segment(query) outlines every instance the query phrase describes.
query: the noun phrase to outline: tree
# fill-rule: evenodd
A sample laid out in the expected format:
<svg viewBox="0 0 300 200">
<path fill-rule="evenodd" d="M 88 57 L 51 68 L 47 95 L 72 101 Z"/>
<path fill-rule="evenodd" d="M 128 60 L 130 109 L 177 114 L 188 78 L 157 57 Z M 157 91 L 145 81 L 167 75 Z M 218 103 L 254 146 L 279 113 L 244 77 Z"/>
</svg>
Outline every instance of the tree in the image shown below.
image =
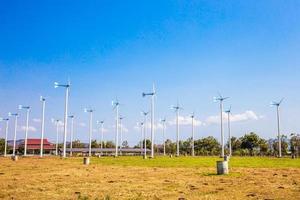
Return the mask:
<svg viewBox="0 0 300 200">
<path fill-rule="evenodd" d="M 123 140 L 122 147 L 124 148 L 128 148 L 129 147 L 128 143 L 129 142 L 125 140 L 124 142 Z"/>
<path fill-rule="evenodd" d="M 235 155 L 240 155 L 241 145 L 241 141 L 240 139 L 235 137 L 231 137 L 231 142 L 232 154 Z M 227 146 L 229 147 L 229 142 L 227 142 Z"/>
<path fill-rule="evenodd" d="M 300 148 L 300 134 L 291 133 L 293 134 L 291 134 L 290 145 L 290 149 L 293 155 L 298 156 L 299 156 Z"/>
<path fill-rule="evenodd" d="M 176 143 L 174 143 L 169 139 L 167 139 L 165 143 L 167 144 L 165 144 L 166 148 L 166 153 L 169 154 L 175 154 L 176 152 Z"/>
<path fill-rule="evenodd" d="M 259 147 L 260 155 L 267 155 L 268 151 L 269 153 L 269 149 L 268 142 L 264 139 L 260 139 L 259 142 Z"/>
<path fill-rule="evenodd" d="M 195 151 L 196 155 L 219 155 L 220 153 L 220 145 L 217 140 L 217 139 L 211 136 L 204 138 L 195 141 Z"/>
<path fill-rule="evenodd" d="M 0 141 L 0 154 L 4 153 L 5 145 L 5 139 L 1 138 Z"/>
<path fill-rule="evenodd" d="M 151 141 L 148 139 L 146 139 L 146 147 L 147 149 L 151 149 Z M 143 149 L 145 146 L 145 140 L 143 140 Z"/>
<path fill-rule="evenodd" d="M 105 144 L 105 148 L 115 148 L 115 143 L 112 141 L 107 141 Z"/>
<path fill-rule="evenodd" d="M 81 140 L 77 140 L 73 141 L 72 147 L 75 148 L 84 148 L 84 144 L 79 141 Z"/>
<path fill-rule="evenodd" d="M 91 143 L 91 148 L 99 148 L 99 145 L 96 140 L 92 140 Z"/>
<path fill-rule="evenodd" d="M 255 155 L 254 154 L 254 149 L 259 147 L 259 143 L 261 139 L 258 135 L 253 132 L 249 133 L 251 134 L 246 134 L 242 137 L 240 139 L 242 143 L 241 142 L 241 147 L 242 149 L 246 149 L 249 150 L 251 156 Z"/>
<path fill-rule="evenodd" d="M 287 155 L 288 147 L 287 136 L 283 135 L 281 137 L 281 149 L 282 155 Z M 276 140 L 273 142 L 273 146 L 274 154 L 277 155 L 278 155 L 278 140 Z"/>
</svg>

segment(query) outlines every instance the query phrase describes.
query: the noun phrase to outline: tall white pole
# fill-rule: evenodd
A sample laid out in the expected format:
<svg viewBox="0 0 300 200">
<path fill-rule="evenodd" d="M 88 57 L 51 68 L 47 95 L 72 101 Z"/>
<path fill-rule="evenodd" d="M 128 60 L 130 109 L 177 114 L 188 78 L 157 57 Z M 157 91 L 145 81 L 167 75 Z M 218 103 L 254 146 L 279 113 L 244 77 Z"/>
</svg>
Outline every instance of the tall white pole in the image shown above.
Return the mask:
<svg viewBox="0 0 300 200">
<path fill-rule="evenodd" d="M 4 153 L 5 158 L 7 155 L 7 143 L 8 131 L 9 123 L 9 119 L 6 119 L 6 123 L 5 138 Z"/>
<path fill-rule="evenodd" d="M 120 128 L 119 126 L 120 130 L 120 145 L 119 152 L 120 150 L 120 155 L 122 155 L 122 147 L 123 143 L 122 145 L 123 141 L 123 131 L 122 122 L 122 118 L 119 118 L 120 122 L 119 120 L 120 126 L 119 124 Z"/>
<path fill-rule="evenodd" d="M 13 156 L 15 156 L 16 146 L 16 142 L 17 128 L 17 124 L 18 116 L 16 113 L 15 118 L 15 123 L 14 136 L 13 151 Z"/>
<path fill-rule="evenodd" d="M 30 110 L 28 107 L 26 114 L 26 124 L 25 137 L 25 141 L 24 152 L 24 156 L 27 156 L 27 147 L 28 135 L 29 121 L 29 114 Z"/>
<path fill-rule="evenodd" d="M 229 139 L 228 137 L 229 149 L 229 156 L 232 156 L 232 151 L 231 136 L 231 127 L 230 116 L 230 112 L 226 113 L 228 114 L 228 135 Z"/>
<path fill-rule="evenodd" d="M 277 107 L 277 124 L 278 128 L 277 126 L 278 130 L 278 144 L 279 158 L 283 157 L 282 156 L 281 147 L 281 142 L 280 127 L 280 119 L 279 108 L 279 104 Z"/>
<path fill-rule="evenodd" d="M 118 155 L 118 139 L 119 135 L 118 137 L 119 133 L 119 105 L 116 105 L 116 128 L 115 143 L 115 157 L 119 156 Z"/>
<path fill-rule="evenodd" d="M 147 158 L 147 144 L 146 140 L 147 128 L 147 121 L 146 114 L 144 114 L 144 158 Z"/>
<path fill-rule="evenodd" d="M 220 112 L 221 128 L 221 149 L 222 147 L 221 152 L 221 157 L 224 157 L 224 141 L 223 126 L 223 100 L 220 100 Z"/>
<path fill-rule="evenodd" d="M 165 120 L 163 122 L 163 154 L 165 157 L 166 153 L 166 147 L 165 134 L 166 129 Z"/>
<path fill-rule="evenodd" d="M 179 109 L 177 109 L 176 112 L 176 126 L 177 140 L 177 154 L 175 155 L 179 156 L 180 152 L 179 154 Z"/>
<path fill-rule="evenodd" d="M 40 157 L 43 157 L 43 148 L 44 144 L 43 146 L 44 136 L 44 131 L 45 125 L 44 127 L 45 119 L 45 100 L 46 102 L 45 98 L 41 97 L 42 105 L 42 115 L 41 130 L 41 140 L 40 153 Z"/>
<path fill-rule="evenodd" d="M 144 131 L 143 133 L 144 127 L 143 128 L 144 124 L 142 123 L 140 123 L 141 127 L 141 139 L 140 143 L 141 153 L 142 156 L 143 152 L 143 139 L 144 135 L 143 137 Z"/>
<path fill-rule="evenodd" d="M 89 157 L 91 157 L 91 152 L 92 146 L 91 148 L 92 144 L 92 124 L 93 116 L 92 112 L 93 114 L 92 110 L 90 113 L 89 128 Z"/>
<path fill-rule="evenodd" d="M 103 153 L 103 144 L 104 140 L 103 142 L 104 127 L 104 123 L 102 120 L 101 125 L 101 147 L 100 145 L 101 149 L 101 156 Z"/>
<path fill-rule="evenodd" d="M 64 139 L 63 144 L 64 142 L 63 147 L 63 156 L 65 159 L 66 155 L 66 149 L 67 133 L 67 129 L 68 113 L 68 106 L 69 90 L 69 86 L 66 87 L 65 102 L 65 106 L 64 121 Z"/>
<path fill-rule="evenodd" d="M 192 156 L 195 156 L 194 147 L 194 116 L 192 116 Z"/>
<path fill-rule="evenodd" d="M 74 127 L 74 116 L 72 116 L 71 119 L 71 126 L 70 141 L 70 156 L 72 156 L 72 153 L 73 149 L 72 151 L 73 145 L 73 141 Z"/>
<path fill-rule="evenodd" d="M 154 158 L 154 87 L 153 89 L 153 95 L 151 97 L 151 158 Z"/>
<path fill-rule="evenodd" d="M 55 154 L 57 157 L 58 153 L 58 149 L 59 135 L 59 120 L 56 120 L 56 145 Z"/>
</svg>

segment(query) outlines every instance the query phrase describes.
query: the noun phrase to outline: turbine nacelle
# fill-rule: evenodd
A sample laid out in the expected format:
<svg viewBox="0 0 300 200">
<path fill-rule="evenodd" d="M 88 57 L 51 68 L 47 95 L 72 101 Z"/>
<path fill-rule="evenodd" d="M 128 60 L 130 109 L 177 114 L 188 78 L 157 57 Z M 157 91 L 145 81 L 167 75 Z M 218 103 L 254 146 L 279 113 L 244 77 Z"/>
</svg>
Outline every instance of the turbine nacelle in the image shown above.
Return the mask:
<svg viewBox="0 0 300 200">
<path fill-rule="evenodd" d="M 58 82 L 54 82 L 54 88 L 63 87 L 67 88 L 70 87 L 70 83 L 66 84 L 59 84 Z"/>
<path fill-rule="evenodd" d="M 270 106 L 275 106 L 279 107 L 283 101 L 285 99 L 283 98 L 278 102 L 272 101 L 270 104 Z"/>
<path fill-rule="evenodd" d="M 99 124 L 104 124 L 104 123 L 103 119 L 102 121 L 97 120 L 96 123 Z"/>
<path fill-rule="evenodd" d="M 30 106 L 28 106 L 18 105 L 18 108 L 19 110 L 24 109 L 30 109 Z"/>
<path fill-rule="evenodd" d="M 18 113 L 13 113 L 9 112 L 8 115 L 10 117 L 14 116 L 17 117 L 18 115 Z"/>
<path fill-rule="evenodd" d="M 95 111 L 93 109 L 89 109 L 85 108 L 84 111 L 86 113 L 91 113 Z"/>
<path fill-rule="evenodd" d="M 3 121 L 9 121 L 9 119 L 7 118 L 0 118 L 0 122 Z"/>
<path fill-rule="evenodd" d="M 142 111 L 141 114 L 145 116 L 146 116 L 150 113 L 148 112 Z"/>
<path fill-rule="evenodd" d="M 40 101 L 46 101 L 46 98 L 42 96 L 40 96 Z"/>
</svg>

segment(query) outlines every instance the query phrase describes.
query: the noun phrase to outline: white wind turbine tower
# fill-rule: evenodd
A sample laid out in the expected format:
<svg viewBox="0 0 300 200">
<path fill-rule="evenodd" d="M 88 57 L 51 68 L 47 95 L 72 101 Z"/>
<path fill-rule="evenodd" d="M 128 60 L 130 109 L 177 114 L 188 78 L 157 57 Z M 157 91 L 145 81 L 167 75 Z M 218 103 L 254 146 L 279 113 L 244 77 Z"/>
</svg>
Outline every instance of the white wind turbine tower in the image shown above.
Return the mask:
<svg viewBox="0 0 300 200">
<path fill-rule="evenodd" d="M 93 127 L 92 129 L 93 114 L 94 110 L 92 109 L 84 109 L 84 112 L 89 113 L 90 117 L 89 118 L 89 156 L 90 158 L 92 153 L 91 152 L 92 146 L 91 148 L 92 144 L 92 135 Z"/>
<path fill-rule="evenodd" d="M 40 157 L 43 157 L 43 145 L 44 147 L 43 143 L 44 139 L 45 121 L 45 111 L 46 99 L 44 97 L 40 96 L 40 100 L 42 103 L 42 113 L 41 128 L 41 140 L 40 153 Z"/>
<path fill-rule="evenodd" d="M 221 149 L 222 147 L 221 152 L 221 157 L 224 157 L 225 152 L 224 145 L 224 135 L 223 131 L 224 133 L 223 126 L 223 104 L 224 100 L 228 99 L 230 97 L 222 97 L 219 93 L 219 97 L 214 97 L 214 101 L 217 102 L 219 101 L 220 103 L 220 113 L 221 129 Z"/>
<path fill-rule="evenodd" d="M 152 92 L 148 93 L 142 93 L 143 98 L 144 97 L 149 96 L 151 96 L 151 158 L 154 158 L 154 98 L 156 95 L 155 87 L 153 83 L 153 85 Z"/>
<path fill-rule="evenodd" d="M 30 106 L 27 106 L 19 105 L 18 109 L 21 110 L 21 109 L 25 109 L 26 111 L 26 123 L 25 134 L 24 149 L 24 156 L 27 156 L 27 143 L 29 123 L 29 116 L 30 110 Z"/>
<path fill-rule="evenodd" d="M 5 139 L 4 152 L 4 157 L 8 156 L 7 155 L 7 140 L 8 134 L 9 122 L 9 118 L 0 118 L 0 121 L 6 121 L 5 135 Z"/>
<path fill-rule="evenodd" d="M 96 123 L 101 125 L 101 141 L 100 145 L 101 151 L 101 156 L 103 153 L 103 144 L 104 140 L 103 142 L 104 128 L 104 120 L 100 121 L 96 121 L 98 122 Z"/>
<path fill-rule="evenodd" d="M 65 105 L 64 122 L 64 132 L 63 149 L 63 156 L 65 159 L 66 155 L 66 147 L 67 133 L 67 129 L 68 113 L 68 106 L 69 96 L 70 82 L 69 82 L 66 84 L 59 84 L 58 82 L 54 82 L 54 87 L 56 88 L 61 87 L 66 88 L 65 99 Z"/>
<path fill-rule="evenodd" d="M 70 156 L 72 156 L 73 141 L 74 131 L 74 120 L 75 116 L 74 115 L 70 115 L 69 117 L 71 120 L 71 124 L 70 139 Z"/>
<path fill-rule="evenodd" d="M 141 151 L 141 155 L 143 155 L 143 139 L 144 135 L 143 137 L 144 133 L 144 122 L 141 122 L 136 124 L 140 125 L 141 129 L 141 138 L 140 145 Z"/>
<path fill-rule="evenodd" d="M 193 112 L 190 117 L 191 117 L 192 121 L 192 156 L 195 156 L 194 145 L 195 144 L 194 141 L 194 119 L 195 117 L 194 112 Z"/>
<path fill-rule="evenodd" d="M 171 106 L 171 108 L 175 110 L 176 114 L 176 135 L 177 135 L 176 139 L 177 147 L 177 151 L 176 156 L 179 156 L 180 155 L 179 150 L 179 110 L 184 108 L 180 107 L 178 103 L 177 102 L 177 106 Z"/>
<path fill-rule="evenodd" d="M 276 106 L 277 110 L 277 125 L 278 137 L 277 135 L 278 139 L 278 148 L 279 158 L 283 157 L 282 156 L 281 147 L 281 140 L 280 125 L 280 108 L 282 101 L 283 103 L 284 98 L 283 98 L 278 102 L 271 102 L 271 106 Z"/>
<path fill-rule="evenodd" d="M 15 125 L 14 134 L 13 149 L 13 156 L 15 156 L 16 146 L 16 142 L 17 128 L 18 114 L 19 113 L 8 113 L 9 116 L 14 116 L 15 118 Z"/>
<path fill-rule="evenodd" d="M 119 116 L 119 121 L 120 135 L 120 146 L 119 150 L 121 155 L 122 155 L 122 151 L 123 139 L 123 127 L 122 120 L 125 118 L 121 116 L 120 118 Z"/>
<path fill-rule="evenodd" d="M 165 157 L 166 153 L 165 143 L 166 144 L 165 138 L 166 124 L 166 118 L 160 120 L 163 126 L 163 154 Z"/>
<path fill-rule="evenodd" d="M 144 129 L 144 132 L 143 130 L 144 134 L 144 156 L 143 156 L 145 160 L 147 157 L 147 145 L 146 141 L 147 127 L 147 116 L 149 113 L 150 112 L 146 112 L 142 111 L 141 113 L 144 117 L 144 123 L 143 121 L 144 127 L 143 125 Z"/>
<path fill-rule="evenodd" d="M 227 113 L 228 127 L 228 135 L 229 151 L 229 156 L 232 156 L 232 151 L 231 136 L 231 118 L 230 120 L 231 114 L 231 105 L 229 109 L 224 112 Z"/>
<path fill-rule="evenodd" d="M 117 98 L 116 99 L 115 101 L 112 101 L 112 105 L 114 110 L 116 110 L 116 127 L 115 142 L 115 157 L 119 156 L 118 155 L 118 145 L 119 129 L 119 108 L 120 104 Z"/>
<path fill-rule="evenodd" d="M 54 118 L 51 119 L 52 123 L 54 123 L 56 126 L 56 138 L 55 153 L 56 157 L 58 154 L 58 149 L 59 135 L 59 123 L 62 122 L 58 119 L 52 119 Z"/>
</svg>

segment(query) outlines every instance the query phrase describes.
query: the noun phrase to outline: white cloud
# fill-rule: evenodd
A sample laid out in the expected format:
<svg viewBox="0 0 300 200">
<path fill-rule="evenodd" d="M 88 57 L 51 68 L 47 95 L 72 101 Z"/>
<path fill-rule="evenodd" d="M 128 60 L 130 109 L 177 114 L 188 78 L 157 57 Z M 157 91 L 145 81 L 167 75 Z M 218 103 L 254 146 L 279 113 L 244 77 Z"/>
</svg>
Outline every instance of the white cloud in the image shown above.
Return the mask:
<svg viewBox="0 0 300 200">
<path fill-rule="evenodd" d="M 33 126 L 28 126 L 28 132 L 36 132 L 37 130 L 37 128 Z M 26 130 L 26 126 L 22 126 L 17 128 L 19 129 L 17 130 L 21 131 L 25 131 Z"/>
<path fill-rule="evenodd" d="M 192 124 L 192 120 L 190 116 L 180 116 L 178 117 L 179 125 L 190 125 Z M 194 118 L 194 126 L 201 126 L 206 125 L 203 122 Z M 169 125 L 176 125 L 176 116 L 175 118 L 168 122 Z"/>
<path fill-rule="evenodd" d="M 263 116 L 258 116 L 254 111 L 248 110 L 243 113 L 237 114 L 232 114 L 230 118 L 231 120 L 231 122 L 239 122 L 248 121 L 257 120 L 263 118 Z M 216 116 L 211 116 L 206 119 L 206 123 L 209 124 L 220 124 L 220 115 L 214 115 Z M 225 113 L 223 113 L 223 117 L 224 123 L 226 119 L 227 121 L 227 114 Z"/>
<path fill-rule="evenodd" d="M 41 119 L 37 118 L 33 118 L 32 121 L 38 123 L 42 122 L 41 121 Z"/>
<path fill-rule="evenodd" d="M 118 126 L 121 128 L 122 126 L 122 131 L 126 133 L 129 132 L 128 128 L 126 127 L 122 124 L 123 125 Z"/>
<path fill-rule="evenodd" d="M 163 125 L 160 123 L 154 123 L 154 130 L 162 130 L 163 129 Z M 138 131 L 142 130 L 141 129 L 141 128 L 140 124 L 136 124 L 133 128 Z M 151 122 L 147 122 L 146 125 L 146 126 L 149 130 L 151 127 Z"/>
<path fill-rule="evenodd" d="M 82 127 L 86 127 L 86 124 L 82 122 L 78 124 L 80 125 L 78 126 Z"/>
</svg>

